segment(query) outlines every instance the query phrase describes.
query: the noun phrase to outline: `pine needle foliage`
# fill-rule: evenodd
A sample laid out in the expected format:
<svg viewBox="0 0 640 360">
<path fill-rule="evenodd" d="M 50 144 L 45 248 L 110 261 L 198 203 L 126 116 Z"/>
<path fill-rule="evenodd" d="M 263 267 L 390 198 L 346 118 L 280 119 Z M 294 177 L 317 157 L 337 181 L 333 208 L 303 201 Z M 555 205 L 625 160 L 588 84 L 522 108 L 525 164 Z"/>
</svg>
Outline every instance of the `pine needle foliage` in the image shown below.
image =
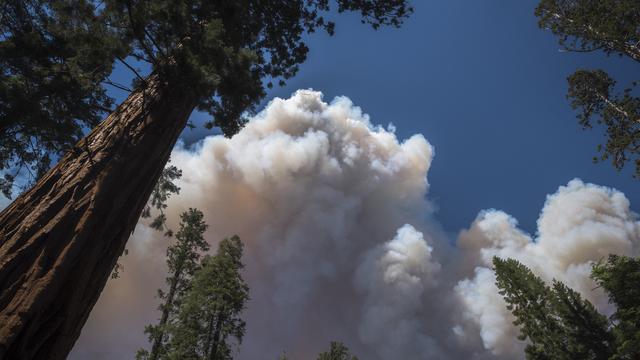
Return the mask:
<svg viewBox="0 0 640 360">
<path fill-rule="evenodd" d="M 245 332 L 245 323 L 240 316 L 249 298 L 249 289 L 240 272 L 244 266 L 241 261 L 243 250 L 243 245 L 238 236 L 233 237 L 222 240 L 215 255 L 203 258 L 201 268 L 195 273 L 189 289 L 184 298 L 176 321 L 172 325 L 170 330 L 171 340 L 167 358 L 175 360 L 182 359 L 192 359 L 223 360 L 232 359 L 235 348 L 240 346 Z"/>
<path fill-rule="evenodd" d="M 571 52 L 588 52 L 601 51 L 608 55 L 614 55 L 628 58 L 640 63 L 640 1 L 634 0 L 541 0 L 535 12 L 539 20 L 539 25 L 542 29 L 549 30 L 558 37 L 561 50 Z M 603 69 L 579 69 L 568 77 L 569 90 L 567 96 L 573 109 L 576 110 L 579 124 L 585 129 L 590 129 L 595 125 L 604 128 L 606 135 L 605 141 L 597 147 L 599 154 L 593 161 L 609 160 L 617 170 L 621 170 L 628 162 L 635 163 L 635 177 L 640 179 L 640 98 L 638 94 L 637 79 L 631 79 L 622 89 Z"/>
<path fill-rule="evenodd" d="M 610 319 L 598 312 L 594 306 L 577 292 L 556 280 L 549 286 L 524 265 L 513 259 L 502 259 L 495 257 L 493 261 L 496 275 L 496 284 L 507 305 L 516 319 L 514 323 L 519 329 L 519 339 L 527 342 L 525 353 L 527 359 L 548 359 L 559 360 L 582 359 L 604 360 L 637 359 L 640 354 L 640 335 L 638 328 L 640 317 L 640 298 L 638 293 L 640 284 L 640 260 L 612 255 L 606 262 L 599 262 L 593 268 L 592 277 L 610 296 L 611 302 L 616 305 L 617 310 Z"/>
<path fill-rule="evenodd" d="M 162 315 L 157 325 L 148 325 L 145 330 L 152 345 L 151 350 L 140 349 L 137 354 L 136 359 L 149 359 L 153 360 L 166 358 L 169 331 L 177 319 L 177 315 L 185 295 L 190 291 L 192 279 L 200 266 L 201 254 L 209 250 L 209 245 L 205 240 L 203 236 L 208 226 L 203 220 L 203 213 L 196 209 L 190 208 L 189 210 L 181 214 L 181 220 L 180 227 L 175 236 L 176 241 L 167 250 L 167 264 L 170 275 L 165 280 L 168 287 L 168 291 L 158 290 L 158 296 L 162 302 L 159 308 Z"/>
</svg>

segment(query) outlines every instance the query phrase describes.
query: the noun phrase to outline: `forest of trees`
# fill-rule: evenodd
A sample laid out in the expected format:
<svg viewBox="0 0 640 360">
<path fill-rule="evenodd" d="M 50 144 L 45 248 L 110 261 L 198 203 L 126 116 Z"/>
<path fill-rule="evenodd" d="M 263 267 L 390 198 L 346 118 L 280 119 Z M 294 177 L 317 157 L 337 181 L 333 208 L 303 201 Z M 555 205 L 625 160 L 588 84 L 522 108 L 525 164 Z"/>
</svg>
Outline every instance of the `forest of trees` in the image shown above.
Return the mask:
<svg viewBox="0 0 640 360">
<path fill-rule="evenodd" d="M 414 10 L 408 0 L 295 0 L 291 1 L 117 0 L 7 0 L 0 2 L 0 191 L 14 201 L 0 213 L 0 359 L 66 359 L 112 271 L 118 274 L 117 262 L 139 218 L 155 215 L 151 225 L 174 240 L 167 253 L 166 289 L 160 290 L 159 321 L 145 329 L 150 347 L 139 351 L 137 359 L 231 359 L 242 342 L 246 327 L 241 315 L 249 298 L 249 288 L 241 276 L 243 244 L 237 236 L 221 240 L 214 255 L 208 255 L 203 213 L 193 208 L 183 213 L 176 234 L 166 226 L 166 199 L 179 190 L 173 182 L 181 176 L 181 169 L 164 165 L 194 109 L 211 114 L 207 128 L 217 127 L 226 137 L 235 135 L 265 95 L 265 89 L 283 84 L 295 75 L 309 53 L 303 35 L 321 30 L 333 36 L 336 25 L 325 16 L 329 11 L 358 13 L 362 22 L 376 29 L 384 26 L 401 27 Z M 607 319 L 575 291 L 557 281 L 549 286 L 516 260 L 494 258 L 498 287 L 517 321 L 528 359 L 640 359 L 640 260 L 614 255 L 594 265 L 592 277 L 608 294 L 617 311 Z M 568 104 L 576 111 L 579 124 L 585 128 L 600 127 L 606 135 L 596 160 L 610 160 L 618 171 L 631 162 L 635 167 L 635 177 L 640 177 L 640 101 L 636 79 L 621 79 L 621 86 L 603 69 L 578 69 L 568 77 Z M 540 27 L 556 35 L 564 52 L 599 52 L 640 62 L 640 3 L 636 0 L 541 0 L 535 11 Z M 320 354 L 318 360 L 356 360 L 343 343 L 331 342 L 329 350 Z M 110 78 L 115 65 L 132 71 L 133 84 L 119 84 Z M 107 86 L 129 91 L 127 99 L 117 106 L 107 92 Z M 141 74 L 136 64 L 145 63 L 150 72 Z"/>
</svg>

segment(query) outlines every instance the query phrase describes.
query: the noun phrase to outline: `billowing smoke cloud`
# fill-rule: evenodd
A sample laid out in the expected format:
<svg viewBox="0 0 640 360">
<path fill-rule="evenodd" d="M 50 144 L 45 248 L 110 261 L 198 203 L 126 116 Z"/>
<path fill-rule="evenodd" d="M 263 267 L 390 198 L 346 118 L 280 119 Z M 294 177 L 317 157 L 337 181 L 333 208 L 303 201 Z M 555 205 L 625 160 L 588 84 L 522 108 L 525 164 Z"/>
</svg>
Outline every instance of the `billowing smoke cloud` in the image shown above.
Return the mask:
<svg viewBox="0 0 640 360">
<path fill-rule="evenodd" d="M 437 283 L 441 266 L 432 256 L 433 249 L 425 240 L 423 234 L 410 225 L 403 225 L 392 240 L 371 251 L 356 273 L 356 283 L 366 294 L 363 309 L 363 317 L 358 329 L 361 340 L 368 346 L 376 349 L 381 358 L 386 359 L 400 358 L 405 359 L 421 359 L 443 356 L 435 339 L 428 335 L 425 330 L 429 318 L 424 303 L 428 301 L 428 290 L 433 289 Z"/>
<path fill-rule="evenodd" d="M 516 221 L 500 211 L 483 212 L 467 231 L 462 232 L 454 247 L 431 218 L 432 206 L 426 199 L 428 187 L 427 176 L 434 150 L 421 134 L 400 142 L 392 130 L 372 125 L 367 115 L 343 96 L 325 104 L 320 93 L 307 90 L 297 92 L 289 99 L 275 99 L 234 138 L 208 137 L 194 148 L 177 147 L 172 154 L 173 163 L 183 170 L 180 196 L 172 198 L 169 205 L 170 226 L 175 228 L 179 213 L 192 206 L 202 210 L 210 227 L 206 236 L 214 247 L 219 239 L 237 233 L 246 244 L 245 277 L 251 286 L 251 298 L 244 316 L 249 326 L 238 359 L 276 359 L 283 350 L 293 359 L 311 359 L 332 340 L 342 340 L 363 359 L 436 359 L 522 357 L 511 319 L 493 285 L 494 278 L 490 266 L 491 256 L 516 257 L 546 279 L 557 278 L 586 294 L 602 308 L 606 308 L 606 298 L 591 291 L 588 275 L 590 262 L 610 253 L 636 254 L 640 235 L 639 225 L 623 193 L 574 181 L 549 197 L 539 221 L 539 235 L 536 239 L 517 229 Z M 110 281 L 89 320 L 71 358 L 114 359 L 131 358 L 139 346 L 147 346 L 142 328 L 157 319 L 155 289 L 161 287 L 165 272 L 164 255 L 168 240 L 141 222 L 129 243 L 129 255 L 123 259 L 124 269 L 121 279 Z"/>
</svg>

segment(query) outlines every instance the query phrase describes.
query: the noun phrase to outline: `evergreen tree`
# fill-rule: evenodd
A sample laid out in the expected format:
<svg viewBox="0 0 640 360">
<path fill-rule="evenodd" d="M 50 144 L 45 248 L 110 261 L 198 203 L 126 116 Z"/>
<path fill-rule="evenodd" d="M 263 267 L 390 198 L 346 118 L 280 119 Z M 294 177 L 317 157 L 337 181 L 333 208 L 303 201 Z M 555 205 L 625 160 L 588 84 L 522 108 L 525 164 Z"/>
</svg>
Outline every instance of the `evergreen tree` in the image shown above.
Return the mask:
<svg viewBox="0 0 640 360">
<path fill-rule="evenodd" d="M 616 337 L 617 347 L 616 354 L 612 359 L 618 360 L 625 359 L 640 359 L 640 259 L 622 256 L 610 255 L 607 260 L 595 265 L 592 272 L 592 277 L 608 294 L 611 302 L 617 308 L 611 319 L 615 325 L 612 331 Z"/>
<path fill-rule="evenodd" d="M 358 360 L 358 358 L 350 353 L 349 349 L 341 342 L 332 341 L 330 344 L 330 348 L 329 351 L 320 353 L 318 356 L 317 360 Z"/>
<path fill-rule="evenodd" d="M 233 344 L 240 345 L 245 332 L 245 323 L 240 316 L 248 299 L 248 287 L 240 272 L 243 267 L 241 260 L 243 249 L 243 245 L 238 236 L 221 240 L 216 255 L 205 257 L 202 262 L 202 266 L 194 276 L 189 289 L 181 305 L 177 321 L 171 325 L 171 339 L 168 351 L 168 358 L 177 360 L 182 359 L 194 359 L 221 360 L 232 359 Z"/>
<path fill-rule="evenodd" d="M 181 214 L 180 228 L 176 234 L 176 242 L 167 248 L 167 264 L 170 276 L 165 279 L 168 286 L 168 292 L 158 291 L 162 303 L 159 307 L 161 317 L 157 325 L 150 325 L 145 328 L 152 346 L 150 353 L 143 349 L 139 350 L 136 358 L 155 360 L 164 357 L 167 337 L 167 329 L 175 318 L 182 298 L 189 288 L 192 276 L 199 266 L 200 253 L 209 250 L 209 244 L 204 240 L 203 235 L 207 228 L 203 220 L 203 213 L 196 209 L 191 209 Z"/>
<path fill-rule="evenodd" d="M 24 359 L 63 359 L 68 354 L 120 255 L 168 159 L 171 150 L 194 108 L 210 112 L 213 117 L 208 126 L 217 126 L 229 137 L 243 124 L 243 114 L 251 110 L 265 95 L 264 86 L 283 82 L 295 74 L 299 66 L 306 58 L 308 50 L 302 34 L 322 29 L 333 35 L 335 25 L 323 17 L 333 3 L 338 12 L 355 11 L 362 15 L 362 21 L 376 28 L 382 25 L 399 26 L 412 10 L 405 0 L 251 0 L 247 1 L 159 0 L 107 0 L 96 2 L 85 12 L 71 12 L 70 19 L 85 27 L 96 22 L 101 25 L 92 34 L 101 34 L 108 30 L 117 33 L 92 40 L 92 44 L 111 43 L 109 39 L 115 39 L 116 49 L 125 49 L 119 59 L 134 59 L 151 63 L 152 73 L 145 78 L 136 73 L 136 88 L 122 104 L 78 143 L 28 191 L 22 194 L 0 214 L 0 305 L 0 356 Z M 27 22 L 17 15 L 16 24 L 2 35 L 10 38 L 16 28 Z M 54 23 L 59 15 L 54 11 L 41 11 L 39 15 Z M 34 0 L 27 3 L 39 9 L 52 1 Z M 113 57 L 110 51 L 103 60 L 110 64 Z M 19 120 L 8 117 L 9 125 Z M 72 100 L 60 104 L 63 110 Z M 36 76 L 36 80 L 45 81 L 49 78 Z M 23 52 L 18 58 L 33 56 Z"/>
<path fill-rule="evenodd" d="M 558 36 L 561 47 L 566 51 L 579 52 L 602 51 L 608 55 L 620 55 L 640 62 L 640 3 L 636 0 L 542 0 L 536 10 L 540 27 L 551 31 Z M 604 70 L 594 70 L 580 69 L 568 78 L 569 87 L 568 96 L 574 109 L 578 111 L 578 119 L 583 128 L 590 128 L 596 123 L 603 125 L 607 133 L 605 144 L 598 147 L 601 155 L 593 161 L 610 159 L 615 168 L 619 170 L 629 161 L 635 162 L 635 177 L 640 179 L 640 98 L 634 81 L 621 91 L 616 91 L 616 82 Z"/>
<path fill-rule="evenodd" d="M 592 272 L 592 277 L 609 294 L 611 302 L 616 305 L 617 310 L 610 319 L 599 313 L 589 301 L 585 300 L 576 292 L 560 282 L 554 280 L 552 286 L 548 286 L 525 266 L 515 260 L 494 258 L 496 284 L 505 300 L 508 308 L 516 318 L 514 324 L 520 328 L 519 339 L 528 341 L 525 351 L 527 359 L 601 359 L 605 360 L 636 359 L 640 354 L 640 293 L 640 260 L 612 255 L 607 261 L 596 264 Z"/>
<path fill-rule="evenodd" d="M 23 0 L 7 0 L 0 3 L 0 171 L 3 175 L 0 179 L 0 189 L 5 196 L 11 197 L 16 177 L 26 177 L 32 182 L 47 171 L 53 162 L 83 137 L 83 129 L 96 126 L 104 114 L 112 111 L 112 99 L 107 96 L 104 86 L 116 58 L 126 55 L 127 44 L 118 28 L 106 26 L 105 12 L 96 9 L 94 2 L 87 0 L 53 0 L 45 1 Z"/>
</svg>

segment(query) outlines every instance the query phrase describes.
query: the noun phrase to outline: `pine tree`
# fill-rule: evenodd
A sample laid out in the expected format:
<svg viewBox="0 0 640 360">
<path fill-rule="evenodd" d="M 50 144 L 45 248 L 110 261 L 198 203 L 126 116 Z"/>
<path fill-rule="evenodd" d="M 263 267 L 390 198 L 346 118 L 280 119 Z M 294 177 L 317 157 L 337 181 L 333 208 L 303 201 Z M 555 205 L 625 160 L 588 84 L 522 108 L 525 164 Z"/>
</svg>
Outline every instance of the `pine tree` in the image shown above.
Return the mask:
<svg viewBox="0 0 640 360">
<path fill-rule="evenodd" d="M 616 338 L 617 347 L 616 354 L 612 359 L 618 360 L 627 359 L 640 359 L 640 259 L 622 256 L 610 255 L 606 261 L 602 261 L 595 265 L 592 272 L 592 277 L 608 294 L 611 302 L 617 308 L 611 319 L 615 325 L 612 330 Z"/>
<path fill-rule="evenodd" d="M 200 253 L 208 251 L 209 245 L 204 239 L 203 235 L 207 228 L 203 220 L 203 213 L 196 209 L 190 209 L 180 215 L 181 220 L 180 227 L 175 237 L 177 242 L 167 248 L 167 264 L 170 276 L 166 278 L 168 292 L 158 291 L 159 297 L 163 302 L 159 307 L 161 315 L 158 325 L 150 325 L 145 328 L 152 346 L 149 352 L 143 349 L 139 350 L 136 359 L 159 360 L 166 353 L 165 349 L 168 329 L 177 314 L 181 300 L 189 288 L 192 277 L 199 265 Z"/>
<path fill-rule="evenodd" d="M 221 240 L 216 255 L 205 257 L 202 262 L 202 267 L 197 271 L 181 306 L 177 321 L 171 325 L 171 340 L 168 349 L 168 359 L 192 359 L 221 360 L 232 359 L 233 344 L 240 346 L 245 332 L 245 323 L 240 316 L 248 299 L 248 286 L 241 276 L 243 245 L 238 236 Z"/>
<path fill-rule="evenodd" d="M 152 74 L 145 78 L 136 73 L 136 88 L 122 104 L 75 146 L 31 188 L 0 213 L 0 353 L 0 357 L 27 359 L 63 359 L 68 354 L 120 255 L 162 171 L 172 149 L 194 108 L 210 112 L 214 118 L 208 125 L 219 127 L 229 137 L 243 125 L 243 114 L 252 110 L 265 95 L 264 84 L 280 83 L 293 76 L 307 55 L 308 49 L 302 38 L 303 33 L 323 29 L 333 35 L 335 25 L 321 15 L 329 10 L 329 0 L 261 1 L 107 0 L 94 3 L 94 12 L 72 13 L 73 19 L 79 22 L 96 21 L 121 35 L 118 39 L 127 52 L 119 57 L 125 61 L 130 58 L 151 63 Z M 405 0 L 336 0 L 338 12 L 358 11 L 364 22 L 376 28 L 382 25 L 399 26 L 411 11 Z M 57 13 L 44 11 L 41 15 L 55 18 Z M 38 6 L 46 1 L 30 1 Z"/>
<path fill-rule="evenodd" d="M 606 290 L 618 311 L 609 319 L 599 313 L 589 301 L 583 299 L 578 292 L 555 280 L 550 288 L 525 266 L 515 260 L 494 258 L 496 284 L 505 300 L 508 308 L 516 318 L 514 324 L 520 328 L 519 340 L 528 340 L 525 350 L 527 359 L 596 359 L 600 360 L 635 359 L 640 355 L 640 333 L 637 328 L 640 323 L 640 298 L 638 293 L 640 286 L 640 260 L 611 255 L 607 261 L 595 265 L 591 276 Z"/>
<path fill-rule="evenodd" d="M 560 44 L 565 51 L 578 52 L 602 51 L 608 55 L 620 55 L 640 62 L 640 3 L 636 0 L 542 0 L 536 10 L 540 27 L 549 30 L 559 37 Z M 616 91 L 616 82 L 604 70 L 594 70 L 580 69 L 568 78 L 569 88 L 568 97 L 574 110 L 578 111 L 577 117 L 582 128 L 589 129 L 595 122 L 606 127 L 607 137 L 604 145 L 599 145 L 600 156 L 593 161 L 610 159 L 615 168 L 621 170 L 628 161 L 635 162 L 635 177 L 640 179 L 640 99 L 637 95 L 637 82 L 633 81 L 622 91 Z"/>
<path fill-rule="evenodd" d="M 329 351 L 320 353 L 317 360 L 358 360 L 358 358 L 350 353 L 349 349 L 341 342 L 332 341 L 330 344 L 330 348 Z"/>
</svg>

